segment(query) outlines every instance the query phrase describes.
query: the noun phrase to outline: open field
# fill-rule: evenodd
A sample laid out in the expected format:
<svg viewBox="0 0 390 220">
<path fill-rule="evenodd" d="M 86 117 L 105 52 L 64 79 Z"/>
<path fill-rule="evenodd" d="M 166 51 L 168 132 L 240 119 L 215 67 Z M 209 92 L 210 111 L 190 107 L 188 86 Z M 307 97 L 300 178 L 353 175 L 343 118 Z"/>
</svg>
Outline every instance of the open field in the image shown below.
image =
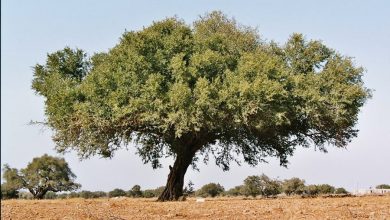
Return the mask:
<svg viewBox="0 0 390 220">
<path fill-rule="evenodd" d="M 202 203 L 197 203 L 195 199 L 191 198 L 184 202 L 169 202 L 161 203 L 157 202 L 153 199 L 136 199 L 124 198 L 102 199 L 93 199 L 41 200 L 9 200 L 1 201 L 1 219 L 109 219 L 113 220 L 126 219 L 390 219 L 390 196 L 366 196 L 364 197 L 324 198 L 295 198 L 273 199 L 259 199 L 225 198 L 207 199 Z"/>
</svg>

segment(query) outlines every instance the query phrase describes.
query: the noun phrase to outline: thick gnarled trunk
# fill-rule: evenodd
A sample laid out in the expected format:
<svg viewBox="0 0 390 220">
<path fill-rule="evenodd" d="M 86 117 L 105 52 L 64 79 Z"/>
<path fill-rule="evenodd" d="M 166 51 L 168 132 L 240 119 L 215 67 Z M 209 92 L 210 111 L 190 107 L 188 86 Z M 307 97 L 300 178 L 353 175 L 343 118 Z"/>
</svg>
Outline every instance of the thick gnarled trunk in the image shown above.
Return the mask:
<svg viewBox="0 0 390 220">
<path fill-rule="evenodd" d="M 195 154 L 195 152 L 187 152 L 185 153 L 177 154 L 177 156 L 174 164 L 172 168 L 170 165 L 170 174 L 169 172 L 167 183 L 164 190 L 160 196 L 159 195 L 158 201 L 174 201 L 179 199 L 183 194 L 184 177 L 188 167 L 189 167 Z"/>
</svg>

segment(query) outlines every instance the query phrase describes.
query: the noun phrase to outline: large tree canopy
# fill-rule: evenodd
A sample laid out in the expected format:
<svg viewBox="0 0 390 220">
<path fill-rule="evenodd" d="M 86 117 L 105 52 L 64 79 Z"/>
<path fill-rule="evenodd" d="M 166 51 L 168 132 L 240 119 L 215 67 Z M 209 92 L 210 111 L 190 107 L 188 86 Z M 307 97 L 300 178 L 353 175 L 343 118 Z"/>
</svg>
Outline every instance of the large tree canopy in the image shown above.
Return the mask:
<svg viewBox="0 0 390 220">
<path fill-rule="evenodd" d="M 169 18 L 138 31 L 125 32 L 116 46 L 107 52 L 99 53 L 89 57 L 81 50 L 68 48 L 48 55 L 46 64 L 35 66 L 32 87 L 39 94 L 45 97 L 46 122 L 55 132 L 53 137 L 58 151 L 76 150 L 82 159 L 97 154 L 111 158 L 113 151 L 134 142 L 144 162 L 151 162 L 154 168 L 161 166 L 158 159 L 164 156 L 174 156 L 176 160 L 169 176 L 167 186 L 159 200 L 177 199 L 182 193 L 183 179 L 188 166 L 196 162 L 202 154 L 207 161 L 209 153 L 215 156 L 217 164 L 227 171 L 230 160 L 240 162 L 239 155 L 249 164 L 256 165 L 270 156 L 280 158 L 281 165 L 285 165 L 297 146 L 307 147 L 313 145 L 324 151 L 327 144 L 343 147 L 357 134 L 355 126 L 360 108 L 371 94 L 364 86 L 362 80 L 363 68 L 356 66 L 350 57 L 344 56 L 317 41 L 308 41 L 300 34 L 293 34 L 285 45 L 262 41 L 255 29 L 240 25 L 219 12 L 212 12 L 195 21 L 191 26 L 176 18 Z"/>
</svg>

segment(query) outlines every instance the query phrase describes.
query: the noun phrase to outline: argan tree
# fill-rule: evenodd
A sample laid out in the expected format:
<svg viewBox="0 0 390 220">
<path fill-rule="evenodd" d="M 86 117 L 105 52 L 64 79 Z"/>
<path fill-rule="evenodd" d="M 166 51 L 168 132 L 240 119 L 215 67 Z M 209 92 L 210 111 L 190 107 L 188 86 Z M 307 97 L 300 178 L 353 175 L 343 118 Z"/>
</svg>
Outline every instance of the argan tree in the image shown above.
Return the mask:
<svg viewBox="0 0 390 220">
<path fill-rule="evenodd" d="M 183 194 L 184 176 L 189 166 L 202 158 L 207 161 L 209 154 L 214 155 L 217 165 L 228 171 L 231 160 L 240 163 L 239 155 L 249 164 L 254 166 L 270 157 L 278 157 L 282 166 L 286 165 L 288 156 L 292 155 L 297 146 L 313 146 L 325 152 L 328 144 L 344 148 L 351 139 L 357 135 L 356 125 L 359 110 L 370 95 L 362 80 L 363 68 L 356 66 L 350 57 L 344 56 L 317 41 L 307 40 L 300 34 L 293 34 L 285 45 L 263 41 L 255 29 L 241 25 L 219 12 L 213 12 L 200 18 L 190 26 L 177 18 L 168 18 L 137 31 L 128 31 L 123 34 L 118 44 L 108 51 L 89 56 L 81 50 L 68 48 L 49 54 L 45 64 L 35 66 L 32 87 L 37 93 L 45 98 L 45 111 L 47 119 L 44 123 L 54 131 L 53 139 L 59 152 L 75 149 L 83 159 L 96 155 L 112 157 L 114 151 L 133 143 L 144 162 L 150 162 L 154 168 L 160 167 L 159 158 L 170 155 L 176 159 L 170 170 L 165 190 L 159 197 L 159 201 L 176 200 Z"/>
<path fill-rule="evenodd" d="M 35 158 L 28 164 L 26 168 L 19 170 L 11 168 L 7 165 L 4 166 L 3 171 L 3 179 L 5 180 L 5 184 L 15 189 L 28 189 L 35 199 L 42 199 L 47 192 L 51 192 L 72 191 L 80 188 L 80 184 L 74 182 L 75 175 L 69 167 L 66 161 L 62 158 L 54 157 L 46 154 L 42 156 Z"/>
</svg>

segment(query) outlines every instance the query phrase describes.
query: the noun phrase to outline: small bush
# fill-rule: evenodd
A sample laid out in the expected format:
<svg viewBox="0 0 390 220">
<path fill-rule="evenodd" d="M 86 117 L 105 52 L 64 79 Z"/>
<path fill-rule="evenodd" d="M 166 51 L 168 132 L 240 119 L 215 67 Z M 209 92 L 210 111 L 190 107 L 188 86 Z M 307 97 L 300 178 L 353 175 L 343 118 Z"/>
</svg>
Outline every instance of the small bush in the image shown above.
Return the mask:
<svg viewBox="0 0 390 220">
<path fill-rule="evenodd" d="M 377 189 L 390 189 L 390 185 L 388 184 L 379 184 L 381 185 L 377 185 L 376 188 Z"/>
<path fill-rule="evenodd" d="M 145 190 L 143 192 L 143 197 L 147 198 L 151 198 L 156 197 L 155 192 L 155 190 L 149 189 Z"/>
<path fill-rule="evenodd" d="M 319 194 L 319 190 L 317 185 L 307 185 L 309 186 L 305 186 L 304 191 L 305 194 L 311 196 L 317 196 Z"/>
<path fill-rule="evenodd" d="M 111 199 L 113 197 L 117 197 L 126 196 L 126 192 L 124 190 L 117 188 L 113 190 L 108 193 L 108 195 Z"/>
<path fill-rule="evenodd" d="M 95 198 L 93 192 L 89 191 L 86 191 L 84 190 L 80 192 L 79 195 L 81 198 L 88 199 Z"/>
<path fill-rule="evenodd" d="M 93 198 L 102 198 L 107 197 L 107 193 L 103 191 L 96 191 L 91 193 L 93 193 Z"/>
<path fill-rule="evenodd" d="M 138 185 L 134 185 L 131 190 L 130 189 L 127 193 L 127 196 L 130 197 L 136 198 L 141 197 L 143 196 L 143 192 L 141 191 L 141 187 Z"/>
<path fill-rule="evenodd" d="M 72 192 L 68 194 L 68 198 L 79 198 L 80 196 L 80 194 L 76 192 Z"/>
<path fill-rule="evenodd" d="M 13 199 L 18 198 L 19 191 L 13 187 L 12 187 L 9 185 L 5 183 L 1 184 L 1 199 Z"/>
<path fill-rule="evenodd" d="M 291 195 L 293 194 L 300 195 L 304 192 L 305 186 L 305 180 L 303 180 L 295 177 L 290 179 L 285 180 L 282 184 L 282 192 L 283 192 L 287 195 Z"/>
<path fill-rule="evenodd" d="M 321 184 L 317 186 L 318 188 L 318 193 L 321 194 L 333 194 L 335 191 L 335 187 L 332 186 L 328 184 Z"/>
<path fill-rule="evenodd" d="M 337 194 L 349 194 L 349 192 L 344 188 L 337 188 L 334 193 Z"/>
<path fill-rule="evenodd" d="M 197 196 L 206 197 L 211 196 L 209 197 L 214 197 L 219 195 L 224 192 L 224 188 L 218 183 L 219 184 L 214 183 L 210 183 L 201 187 L 196 193 Z"/>
<path fill-rule="evenodd" d="M 226 195 L 229 196 L 239 196 L 243 194 L 241 192 L 243 187 L 241 184 L 240 186 L 236 186 L 232 188 L 225 192 Z"/>
</svg>

